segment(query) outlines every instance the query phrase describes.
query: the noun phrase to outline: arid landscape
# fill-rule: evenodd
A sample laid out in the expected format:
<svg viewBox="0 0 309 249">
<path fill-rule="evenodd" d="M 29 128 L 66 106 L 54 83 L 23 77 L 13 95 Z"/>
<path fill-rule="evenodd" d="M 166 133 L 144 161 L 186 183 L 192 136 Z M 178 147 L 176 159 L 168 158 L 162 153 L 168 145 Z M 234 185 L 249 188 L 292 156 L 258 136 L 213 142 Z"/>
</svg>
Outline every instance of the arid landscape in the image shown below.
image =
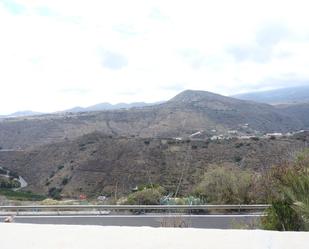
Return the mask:
<svg viewBox="0 0 309 249">
<path fill-rule="evenodd" d="M 182 195 L 190 194 L 201 180 L 201 178 L 211 165 L 226 165 L 260 172 L 273 166 L 291 161 L 309 145 L 308 133 L 304 131 L 308 126 L 307 104 L 276 106 L 241 100 L 201 91 L 184 91 L 169 101 L 158 105 L 127 109 L 90 112 L 53 114 L 16 118 L 4 119 L 0 121 L 0 141 L 2 149 L 0 153 L 0 165 L 24 177 L 28 184 L 27 189 L 37 193 L 47 195 L 51 189 L 58 189 L 63 197 L 77 198 L 82 194 L 94 198 L 101 195 L 112 196 L 121 196 L 129 193 L 137 186 L 148 184 L 156 184 L 164 187 L 167 192 L 175 193 L 176 189 Z"/>
</svg>

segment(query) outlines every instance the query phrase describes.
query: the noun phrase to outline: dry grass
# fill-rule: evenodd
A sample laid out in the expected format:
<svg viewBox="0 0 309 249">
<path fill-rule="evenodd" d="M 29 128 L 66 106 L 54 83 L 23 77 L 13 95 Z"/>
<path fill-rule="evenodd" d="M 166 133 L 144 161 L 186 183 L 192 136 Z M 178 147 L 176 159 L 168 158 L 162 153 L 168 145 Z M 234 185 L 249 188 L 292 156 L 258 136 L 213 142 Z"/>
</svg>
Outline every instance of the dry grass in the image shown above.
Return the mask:
<svg viewBox="0 0 309 249">
<path fill-rule="evenodd" d="M 189 220 L 181 216 L 168 216 L 161 219 L 160 223 L 160 227 L 169 227 L 182 228 L 186 228 L 191 227 L 191 224 Z"/>
</svg>

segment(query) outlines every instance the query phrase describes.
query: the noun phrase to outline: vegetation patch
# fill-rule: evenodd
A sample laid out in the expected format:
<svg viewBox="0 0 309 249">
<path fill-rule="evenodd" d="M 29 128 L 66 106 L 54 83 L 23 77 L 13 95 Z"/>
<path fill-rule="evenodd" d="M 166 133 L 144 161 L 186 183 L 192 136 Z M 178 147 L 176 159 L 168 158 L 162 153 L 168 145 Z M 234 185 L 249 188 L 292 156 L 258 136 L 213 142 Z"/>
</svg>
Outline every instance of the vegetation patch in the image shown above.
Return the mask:
<svg viewBox="0 0 309 249">
<path fill-rule="evenodd" d="M 253 172 L 249 171 L 245 171 L 240 169 L 236 167 L 231 167 L 221 166 L 215 165 L 210 168 L 204 175 L 201 182 L 197 186 L 194 191 L 194 195 L 204 200 L 208 203 L 219 204 L 248 204 L 256 202 L 256 198 L 252 194 L 252 184 L 254 176 Z"/>
<path fill-rule="evenodd" d="M 64 168 L 64 165 L 59 165 L 58 168 L 58 170 L 60 170 Z"/>
<path fill-rule="evenodd" d="M 164 192 L 164 189 L 161 187 L 158 187 L 154 188 L 145 188 L 129 195 L 127 199 L 126 204 L 131 205 L 159 205 Z"/>
<path fill-rule="evenodd" d="M 67 185 L 70 179 L 70 178 L 66 176 L 67 177 L 64 177 L 61 183 L 63 185 Z"/>
<path fill-rule="evenodd" d="M 295 163 L 288 165 L 282 166 L 273 170 L 276 177 L 277 195 L 272 200 L 272 206 L 267 211 L 267 216 L 262 220 L 263 229 L 285 231 L 309 231 L 309 153 L 308 150 L 299 155 Z"/>
<path fill-rule="evenodd" d="M 59 200 L 62 198 L 61 194 L 62 188 L 59 188 L 53 187 L 49 189 L 48 196 L 54 199 Z"/>
<path fill-rule="evenodd" d="M 0 188 L 4 188 L 8 189 L 15 188 L 19 188 L 20 186 L 20 182 L 15 179 L 14 180 L 11 176 L 10 178 L 4 177 L 0 177 Z"/>
<path fill-rule="evenodd" d="M 11 200 L 26 201 L 41 201 L 45 199 L 46 197 L 46 196 L 35 194 L 29 191 L 15 191 L 8 189 L 0 189 L 0 195 L 6 196 L 7 198 Z"/>
</svg>

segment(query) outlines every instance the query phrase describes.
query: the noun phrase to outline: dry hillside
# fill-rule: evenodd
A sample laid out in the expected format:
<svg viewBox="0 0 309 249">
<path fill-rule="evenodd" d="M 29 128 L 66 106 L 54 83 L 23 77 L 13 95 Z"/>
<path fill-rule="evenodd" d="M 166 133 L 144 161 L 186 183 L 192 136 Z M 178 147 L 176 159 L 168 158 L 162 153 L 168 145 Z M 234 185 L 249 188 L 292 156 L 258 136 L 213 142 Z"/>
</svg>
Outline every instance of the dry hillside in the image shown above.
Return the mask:
<svg viewBox="0 0 309 249">
<path fill-rule="evenodd" d="M 0 152 L 0 165 L 18 172 L 29 182 L 29 189 L 36 192 L 47 193 L 50 188 L 55 187 L 63 189 L 62 193 L 67 196 L 77 196 L 81 193 L 92 195 L 122 193 L 128 192 L 137 185 L 152 183 L 160 184 L 173 193 L 180 180 L 181 182 L 181 193 L 189 192 L 199 180 L 203 172 L 212 164 L 231 164 L 244 168 L 249 168 L 260 171 L 274 164 L 293 158 L 296 152 L 307 146 L 308 137 L 272 139 L 246 140 L 237 139 L 222 141 L 192 141 L 188 140 L 180 141 L 172 139 L 137 138 L 113 137 L 98 133 L 93 133 L 79 138 L 73 141 L 68 141 L 55 144 L 46 145 L 31 151 L 5 152 Z"/>
</svg>

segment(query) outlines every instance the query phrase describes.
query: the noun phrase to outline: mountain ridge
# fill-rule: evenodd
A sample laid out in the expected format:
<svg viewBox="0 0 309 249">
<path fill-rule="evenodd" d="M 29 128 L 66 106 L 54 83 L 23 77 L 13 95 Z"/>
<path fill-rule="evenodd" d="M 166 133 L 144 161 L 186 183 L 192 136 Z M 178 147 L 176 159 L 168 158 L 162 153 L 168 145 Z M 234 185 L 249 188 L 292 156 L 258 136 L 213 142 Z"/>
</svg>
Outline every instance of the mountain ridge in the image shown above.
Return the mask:
<svg viewBox="0 0 309 249">
<path fill-rule="evenodd" d="M 267 91 L 256 92 L 252 92 L 241 94 L 233 95 L 230 97 L 232 97 L 244 100 L 249 100 L 262 103 L 275 104 L 290 104 L 305 103 L 309 103 L 309 86 L 295 86 L 297 87 L 292 87 L 276 89 Z"/>
<path fill-rule="evenodd" d="M 306 116 L 293 114 L 299 112 L 292 111 L 286 107 L 277 107 L 267 104 L 241 100 L 208 92 L 188 90 L 180 93 L 170 100 L 160 104 L 138 108 L 122 109 L 80 113 L 63 113 L 51 114 L 26 118 L 14 118 L 0 121 L 0 146 L 7 149 L 34 147 L 75 138 L 97 131 L 109 135 L 115 136 L 162 137 L 187 137 L 199 131 L 203 131 L 205 137 L 223 134 L 227 135 L 229 131 L 237 130 L 241 134 L 249 134 L 254 135 L 275 132 L 289 132 L 309 128 Z M 301 106 L 302 111 L 307 111 L 307 106 Z"/>
</svg>

